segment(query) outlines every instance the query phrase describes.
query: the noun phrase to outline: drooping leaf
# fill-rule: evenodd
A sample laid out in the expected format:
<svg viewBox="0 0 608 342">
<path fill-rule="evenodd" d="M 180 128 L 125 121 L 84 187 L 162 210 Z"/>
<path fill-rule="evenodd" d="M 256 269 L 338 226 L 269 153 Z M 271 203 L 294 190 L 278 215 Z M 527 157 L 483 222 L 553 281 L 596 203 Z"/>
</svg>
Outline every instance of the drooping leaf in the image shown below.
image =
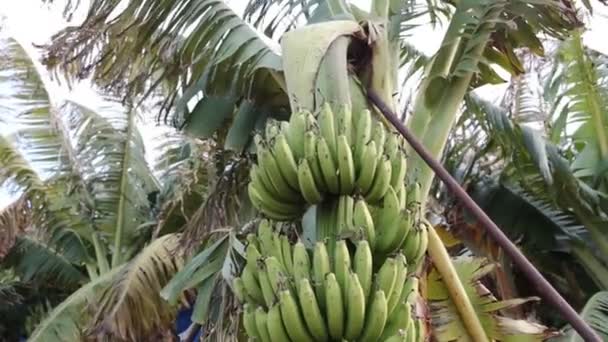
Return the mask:
<svg viewBox="0 0 608 342">
<path fill-rule="evenodd" d="M 47 47 L 46 65 L 67 75 L 71 78 L 87 78 L 92 73 L 93 81 L 103 89 L 117 93 L 126 98 L 141 98 L 160 93 L 164 98 L 159 119 L 165 122 L 171 122 L 178 127 L 188 126 L 189 122 L 213 121 L 217 114 L 212 107 L 202 104 L 215 98 L 230 98 L 232 103 L 241 99 L 268 98 L 267 94 L 280 98 L 285 96 L 279 73 L 282 68 L 276 44 L 251 27 L 234 13 L 223 1 L 216 0 L 144 1 L 130 1 L 120 4 L 97 0 L 90 3 L 87 16 L 81 26 L 68 28 L 55 36 L 51 45 Z M 224 110 L 223 117 L 231 117 L 233 113 Z M 191 112 L 198 102 L 198 108 Z"/>
<path fill-rule="evenodd" d="M 33 333 L 29 336 L 28 341 L 37 342 L 68 342 L 81 340 L 84 336 L 82 329 L 85 323 L 90 317 L 86 309 L 87 305 L 94 303 L 99 290 L 108 284 L 121 269 L 117 268 L 90 282 L 76 291 L 51 311 L 45 319 L 39 323 Z"/>
<path fill-rule="evenodd" d="M 455 269 L 487 336 L 491 339 L 501 341 L 541 341 L 552 334 L 544 326 L 524 320 L 517 320 L 501 316 L 498 311 L 520 305 L 535 299 L 536 298 L 514 299 L 498 301 L 480 281 L 482 277 L 492 270 L 492 265 L 488 264 L 482 259 L 476 259 L 461 257 L 453 260 Z M 457 310 L 449 296 L 447 289 L 437 271 L 433 268 L 427 277 L 427 296 L 431 312 L 433 332 L 438 341 L 469 341 L 470 338 Z"/>
<path fill-rule="evenodd" d="M 90 330 L 89 334 L 98 338 L 105 338 L 125 340 L 142 340 L 169 327 L 173 322 L 175 310 L 160 295 L 161 290 L 182 266 L 182 261 L 178 249 L 179 235 L 170 234 L 160 237 L 145 248 L 133 259 L 124 265 L 121 269 L 105 287 L 104 292 L 100 296 L 99 303 L 91 322 L 89 322 Z"/>
</svg>

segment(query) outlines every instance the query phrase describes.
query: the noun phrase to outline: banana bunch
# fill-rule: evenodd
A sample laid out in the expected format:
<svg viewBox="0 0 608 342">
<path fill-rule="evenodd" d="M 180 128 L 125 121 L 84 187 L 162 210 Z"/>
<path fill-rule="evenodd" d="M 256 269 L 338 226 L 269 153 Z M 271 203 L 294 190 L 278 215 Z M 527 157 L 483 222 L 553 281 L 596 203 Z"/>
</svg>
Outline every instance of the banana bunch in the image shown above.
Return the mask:
<svg viewBox="0 0 608 342">
<path fill-rule="evenodd" d="M 394 132 L 390 132 L 381 121 L 374 119 L 368 109 L 353 117 L 349 107 L 344 107 L 335 114 L 327 103 L 324 107 L 316 117 L 308 112 L 293 113 L 289 122 L 269 122 L 266 127 L 265 138 L 258 135 L 254 139 L 257 147 L 258 163 L 251 171 L 251 182 L 248 189 L 252 203 L 267 217 L 278 220 L 289 220 L 300 216 L 305 208 L 305 204 L 316 204 L 322 202 L 327 194 L 338 195 L 348 195 L 359 194 L 369 203 L 379 203 L 391 186 L 398 193 L 405 194 L 404 183 L 407 165 L 403 147 L 403 139 Z"/>
<path fill-rule="evenodd" d="M 345 194 L 332 201 L 327 201 L 317 206 L 317 227 L 318 239 L 341 237 L 352 237 L 356 240 L 364 239 L 368 241 L 373 252 L 382 255 L 388 255 L 398 250 L 404 243 L 415 222 L 412 213 L 406 209 L 405 196 L 401 196 L 390 186 L 379 207 L 368 204 L 363 197 L 353 197 Z"/>
<path fill-rule="evenodd" d="M 246 251 L 246 264 L 240 276 L 234 279 L 233 287 L 237 297 L 243 304 L 243 325 L 249 337 L 262 342 L 287 341 L 384 341 L 399 338 L 407 338 L 408 330 L 414 330 L 415 326 L 411 324 L 411 297 L 417 290 L 417 278 L 408 278 L 406 259 L 402 253 L 387 259 L 374 274 L 372 252 L 366 239 L 359 241 L 351 254 L 346 240 L 336 241 L 331 253 L 324 242 L 317 242 L 311 254 L 300 241 L 292 247 L 286 237 L 273 231 L 272 226 L 267 220 L 259 227 L 257 236 L 249 235 Z"/>
</svg>

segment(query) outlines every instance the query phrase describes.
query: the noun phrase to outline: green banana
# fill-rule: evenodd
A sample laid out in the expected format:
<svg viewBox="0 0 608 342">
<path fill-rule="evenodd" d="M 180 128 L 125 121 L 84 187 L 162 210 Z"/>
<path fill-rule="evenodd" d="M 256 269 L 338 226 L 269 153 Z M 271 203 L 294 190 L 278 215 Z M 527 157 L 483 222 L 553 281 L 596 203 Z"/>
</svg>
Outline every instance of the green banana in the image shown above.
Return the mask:
<svg viewBox="0 0 608 342">
<path fill-rule="evenodd" d="M 311 113 L 307 111 L 305 115 L 306 125 L 306 130 L 309 131 L 315 129 L 318 133 L 319 127 L 316 117 Z"/>
<path fill-rule="evenodd" d="M 255 321 L 258 333 L 261 341 L 264 342 L 271 342 L 270 337 L 267 326 L 267 314 L 263 308 L 262 307 L 258 307 L 255 312 Z"/>
<path fill-rule="evenodd" d="M 420 296 L 419 295 L 418 289 L 415 290 L 417 291 L 411 291 L 406 297 L 404 301 L 410 304 L 410 305 L 417 306 L 417 303 Z"/>
<path fill-rule="evenodd" d="M 401 218 L 399 204 L 399 200 L 393 188 L 390 185 L 383 199 L 383 206 L 379 212 L 377 221 L 374 222 L 377 234 L 375 247 L 379 252 L 384 253 L 390 252 L 389 247 L 394 244 L 394 240 L 396 239 L 399 232 L 399 223 Z"/>
<path fill-rule="evenodd" d="M 397 189 L 397 193 L 399 198 L 400 208 L 406 208 L 407 206 L 407 192 L 406 188 L 405 183 L 402 182 L 398 187 Z"/>
<path fill-rule="evenodd" d="M 243 307 L 243 325 L 245 329 L 247 335 L 251 338 L 255 340 L 260 340 L 260 336 L 258 332 L 255 320 L 255 311 L 254 307 L 250 304 L 245 303 Z"/>
<path fill-rule="evenodd" d="M 378 152 L 379 155 L 383 155 L 386 141 L 386 130 L 384 125 L 381 121 L 377 120 L 378 121 L 374 121 L 372 129 L 372 140 L 375 142 Z"/>
<path fill-rule="evenodd" d="M 281 245 L 282 249 L 283 263 L 288 274 L 293 274 L 293 263 L 292 248 L 290 243 L 289 240 L 286 235 L 281 235 L 280 237 Z"/>
<path fill-rule="evenodd" d="M 244 268 L 241 274 L 241 277 L 246 294 L 252 298 L 254 302 L 261 305 L 265 302 L 264 297 L 256 276 L 260 277 L 255 270 L 256 264 L 247 264 Z"/>
<path fill-rule="evenodd" d="M 254 186 L 254 183 L 249 183 L 248 187 L 248 191 L 250 199 L 255 208 L 271 219 L 282 221 L 290 220 L 298 216 L 299 216 L 301 210 L 298 206 L 279 202 L 268 196 L 264 197 Z"/>
<path fill-rule="evenodd" d="M 420 237 L 417 250 L 415 255 L 412 261 L 414 265 L 419 265 L 419 264 L 423 259 L 426 253 L 428 246 L 428 229 L 432 229 L 433 228 L 429 228 L 426 224 L 423 224 L 421 229 L 420 230 Z"/>
<path fill-rule="evenodd" d="M 362 335 L 358 341 L 365 342 L 376 342 L 381 335 L 387 320 L 387 304 L 385 294 L 383 290 L 377 290 L 374 294 L 369 307 L 367 311 L 365 325 Z"/>
<path fill-rule="evenodd" d="M 393 188 L 398 189 L 403 183 L 404 185 L 407 168 L 407 159 L 402 153 L 398 153 L 398 154 L 391 158 L 391 166 L 392 170 L 391 175 L 391 179 L 390 183 Z"/>
<path fill-rule="evenodd" d="M 284 323 L 281 314 L 280 308 L 278 304 L 274 304 L 269 310 L 267 316 L 267 327 L 269 334 L 271 342 L 289 342 L 291 341 L 285 329 Z"/>
<path fill-rule="evenodd" d="M 337 157 L 336 141 L 337 133 L 335 128 L 335 124 L 334 115 L 332 109 L 327 101 L 323 106 L 317 119 L 319 126 L 321 136 L 325 140 L 333 162 L 337 161 L 336 155 Z"/>
<path fill-rule="evenodd" d="M 384 153 L 389 156 L 389 158 L 393 159 L 396 155 L 399 149 L 399 137 L 400 137 L 397 132 L 389 132 L 386 137 L 385 146 L 385 151 Z"/>
<path fill-rule="evenodd" d="M 347 137 L 344 135 L 339 135 L 337 142 L 337 152 L 339 176 L 340 193 L 345 194 L 351 194 L 355 186 L 355 170 L 353 158 L 352 153 Z"/>
<path fill-rule="evenodd" d="M 392 257 L 386 259 L 384 263 L 380 268 L 376 276 L 376 288 L 382 290 L 385 294 L 385 298 L 388 302 L 388 300 L 392 294 L 393 290 L 395 286 L 397 275 L 397 261 Z"/>
<path fill-rule="evenodd" d="M 259 248 L 259 242 L 256 235 L 253 233 L 249 233 L 246 237 L 247 243 L 247 247 L 252 245 L 253 246 L 256 248 Z"/>
<path fill-rule="evenodd" d="M 415 341 L 420 342 L 425 342 L 426 340 L 426 327 L 422 319 L 415 319 L 414 322 L 414 329 L 411 329 L 416 332 L 416 336 Z"/>
<path fill-rule="evenodd" d="M 258 265 L 259 282 L 260 286 L 263 296 L 266 307 L 270 307 L 275 301 L 276 297 L 269 279 L 268 273 L 267 273 L 265 264 L 261 261 Z"/>
<path fill-rule="evenodd" d="M 278 259 L 273 256 L 269 256 L 264 260 L 269 281 L 273 292 L 277 293 L 281 290 L 285 288 L 289 288 L 289 284 L 287 276 L 281 264 Z"/>
<path fill-rule="evenodd" d="M 262 219 L 258 225 L 258 239 L 261 247 L 260 251 L 263 256 L 268 256 L 274 248 L 274 244 L 273 239 L 274 229 L 273 225 L 270 221 L 266 219 Z"/>
<path fill-rule="evenodd" d="M 369 110 L 365 110 L 360 113 L 357 121 L 356 122 L 356 133 L 354 147 L 354 156 L 355 168 L 358 175 L 360 173 L 363 165 L 367 165 L 367 161 L 363 158 L 363 152 L 366 146 L 370 141 L 371 137 L 372 121 L 371 113 Z"/>
<path fill-rule="evenodd" d="M 410 231 L 412 226 L 412 219 L 410 214 L 408 210 L 404 208 L 399 215 L 399 219 L 396 224 L 393 232 L 393 236 L 388 238 L 393 242 L 386 248 L 390 251 L 394 251 L 398 249 L 402 246 Z"/>
<path fill-rule="evenodd" d="M 365 298 L 368 299 L 372 288 L 373 264 L 373 259 L 370 247 L 368 241 L 362 240 L 357 243 L 357 247 L 355 252 L 354 259 L 353 268 L 355 273 L 356 273 L 364 293 Z"/>
<path fill-rule="evenodd" d="M 393 289 L 391 293 L 387 299 L 387 313 L 390 318 L 394 310 L 397 306 L 403 290 L 407 276 L 407 264 L 405 256 L 400 253 L 395 256 L 395 258 L 397 265 L 397 274 L 395 282 Z"/>
<path fill-rule="evenodd" d="M 409 263 L 413 265 L 418 255 L 419 246 L 421 241 L 421 228 L 416 227 L 410 230 L 406 237 L 405 241 L 402 248 L 402 251 Z"/>
<path fill-rule="evenodd" d="M 269 180 L 272 184 L 274 188 L 281 197 L 282 198 L 291 199 L 292 203 L 294 199 L 299 200 L 299 194 L 296 190 L 297 188 L 292 188 L 282 174 L 278 163 L 270 150 L 263 148 L 258 151 L 260 169 L 266 172 Z"/>
<path fill-rule="evenodd" d="M 316 341 L 327 341 L 328 339 L 327 327 L 323 319 L 323 315 L 320 310 L 318 302 L 313 289 L 308 279 L 304 278 L 300 280 L 298 285 L 299 289 L 299 296 L 300 306 L 302 310 L 303 316 L 309 331 Z"/>
<path fill-rule="evenodd" d="M 406 281 L 403 288 L 400 300 L 398 301 L 403 302 L 407 301 L 410 295 L 410 293 L 415 293 L 417 296 L 419 284 L 419 280 L 418 277 L 414 276 L 409 276 Z M 410 302 L 410 304 L 414 304 L 412 303 Z"/>
<path fill-rule="evenodd" d="M 293 202 L 293 198 L 288 201 L 283 200 L 276 196 L 275 192 L 268 187 L 263 183 L 259 173 L 254 171 L 250 173 L 251 178 L 250 185 L 253 185 L 258 192 L 263 198 L 265 202 L 270 202 L 273 206 L 277 206 L 283 208 L 290 208 L 296 206 L 298 202 Z"/>
<path fill-rule="evenodd" d="M 293 249 L 293 271 L 294 281 L 297 288 L 302 279 L 310 279 L 310 271 L 311 267 L 308 253 L 304 245 L 300 240 L 295 245 Z"/>
<path fill-rule="evenodd" d="M 323 309 L 325 308 L 325 275 L 331 272 L 329 256 L 325 244 L 322 242 L 316 242 L 313 257 L 313 279 L 315 287 L 318 300 Z"/>
<path fill-rule="evenodd" d="M 243 281 L 240 277 L 236 277 L 233 281 L 233 287 L 232 285 L 233 291 L 234 293 L 239 302 L 244 303 L 246 302 L 247 296 L 247 295 Z"/>
<path fill-rule="evenodd" d="M 356 229 L 361 229 L 365 235 L 366 240 L 368 240 L 371 248 L 375 248 L 376 237 L 375 226 L 373 221 L 372 216 L 366 203 L 363 199 L 358 199 L 354 205 L 353 214 L 353 224 Z"/>
<path fill-rule="evenodd" d="M 366 194 L 371 190 L 374 180 L 376 176 L 376 169 L 378 168 L 378 164 L 381 160 L 380 156 L 377 152 L 377 149 L 374 141 L 372 141 L 363 148 L 362 157 L 362 161 L 363 159 L 366 167 L 360 167 L 356 181 L 357 187 L 362 194 Z"/>
<path fill-rule="evenodd" d="M 267 121 L 265 132 L 265 138 L 268 142 L 269 141 L 273 139 L 280 133 L 280 125 L 277 120 L 272 119 Z"/>
<path fill-rule="evenodd" d="M 304 323 L 297 303 L 290 292 L 286 290 L 279 292 L 279 302 L 281 314 L 288 334 L 292 341 L 305 342 L 313 342 L 314 340 L 310 335 Z"/>
<path fill-rule="evenodd" d="M 353 143 L 353 139 L 352 116 L 352 112 L 348 105 L 342 105 L 335 118 L 336 122 L 337 134 L 345 136 L 347 140 L 347 144 L 350 145 Z"/>
<path fill-rule="evenodd" d="M 298 167 L 298 177 L 299 187 L 303 197 L 310 204 L 316 204 L 322 201 L 322 195 L 317 186 L 315 181 L 314 176 L 310 167 L 307 159 L 302 159 Z"/>
<path fill-rule="evenodd" d="M 326 313 L 327 323 L 329 334 L 333 339 L 341 339 L 344 331 L 344 302 L 341 288 L 334 273 L 328 273 L 325 278 Z"/>
<path fill-rule="evenodd" d="M 406 206 L 413 214 L 414 221 L 418 221 L 420 218 L 421 212 L 420 214 L 421 205 L 420 200 L 421 202 L 421 187 L 420 183 L 416 182 L 409 185 L 407 191 L 408 194 L 407 198 L 407 202 Z"/>
<path fill-rule="evenodd" d="M 346 288 L 347 280 L 351 267 L 351 261 L 349 251 L 345 240 L 340 240 L 336 242 L 334 253 L 334 273 L 340 287 L 344 291 L 342 295 L 346 296 Z"/>
<path fill-rule="evenodd" d="M 397 332 L 397 334 L 393 335 L 392 336 L 388 338 L 383 340 L 385 342 L 405 342 L 407 341 L 407 337 L 405 332 Z"/>
<path fill-rule="evenodd" d="M 278 232 L 276 230 L 272 235 L 272 239 L 273 247 L 272 251 L 270 255 L 275 257 L 279 263 L 280 266 L 282 270 L 286 271 L 288 269 L 286 269 L 282 251 L 283 248 L 281 238 Z"/>
<path fill-rule="evenodd" d="M 258 262 L 262 257 L 258 249 L 255 245 L 251 244 L 247 246 L 246 251 L 246 261 L 248 265 L 252 265 L 250 266 L 255 268 Z M 259 279 L 257 273 L 253 272 L 254 274 L 255 279 Z"/>
<path fill-rule="evenodd" d="M 317 234 L 316 240 L 335 239 L 336 234 L 339 226 L 338 224 L 339 201 L 339 197 L 338 200 L 331 198 L 330 199 L 321 203 L 317 204 L 316 211 L 316 236 Z"/>
<path fill-rule="evenodd" d="M 336 214 L 336 221 L 335 225 L 336 233 L 339 234 L 345 232 L 351 231 L 353 228 L 354 199 L 351 196 L 345 195 L 338 197 L 338 208 Z"/>
<path fill-rule="evenodd" d="M 354 215 L 354 205 L 355 201 L 353 197 L 351 196 L 346 196 L 345 199 L 345 214 L 344 219 L 345 223 L 344 230 L 347 231 L 352 231 L 353 229 Z"/>
<path fill-rule="evenodd" d="M 415 332 L 416 327 L 416 323 L 414 323 L 414 320 L 411 316 L 408 323 L 408 327 L 406 331 L 406 341 L 409 342 L 416 342 L 416 330 Z"/>
<path fill-rule="evenodd" d="M 287 121 L 279 121 L 279 134 L 286 134 L 289 128 L 289 122 Z M 277 137 L 275 135 L 274 139 L 276 140 Z"/>
<path fill-rule="evenodd" d="M 317 135 L 311 131 L 307 131 L 304 137 L 305 148 L 305 159 L 307 160 L 316 185 L 320 193 L 327 192 L 327 186 L 325 182 L 324 177 L 320 165 L 317 149 Z"/>
<path fill-rule="evenodd" d="M 392 169 L 390 160 L 384 156 L 379 162 L 376 169 L 372 186 L 371 188 L 365 195 L 366 200 L 370 203 L 375 203 L 382 199 L 386 192 L 390 186 L 390 182 Z"/>
<path fill-rule="evenodd" d="M 345 212 L 346 208 L 345 205 L 345 201 L 346 195 L 343 195 L 338 197 L 338 201 L 336 214 L 335 231 L 336 235 L 339 235 L 345 228 L 346 223 L 345 218 L 346 214 Z"/>
<path fill-rule="evenodd" d="M 339 181 L 337 173 L 337 167 L 329 147 L 326 141 L 323 137 L 317 138 L 317 151 L 319 164 L 322 172 L 325 183 L 327 185 L 328 191 L 334 194 L 339 194 Z"/>
<path fill-rule="evenodd" d="M 393 315 L 388 314 L 388 320 L 381 336 L 380 340 L 386 340 L 388 337 L 399 333 L 400 330 L 406 330 L 411 319 L 412 308 L 410 304 L 406 302 L 401 302 L 397 307 L 395 314 Z"/>
<path fill-rule="evenodd" d="M 252 182 L 255 181 L 260 183 L 262 185 L 257 185 L 258 187 L 262 187 L 269 193 L 276 196 L 280 200 L 289 202 L 290 204 L 293 200 L 293 198 L 287 198 L 286 194 L 279 194 L 277 189 L 275 188 L 268 175 L 259 165 L 253 164 L 250 171 L 250 177 Z"/>
<path fill-rule="evenodd" d="M 273 150 L 274 156 L 279 168 L 281 174 L 292 189 L 298 189 L 299 187 L 298 183 L 297 168 L 297 164 L 292 151 L 288 144 L 287 139 L 284 134 L 279 134 L 275 139 Z"/>
<path fill-rule="evenodd" d="M 365 308 L 366 299 L 365 294 L 358 277 L 354 272 L 349 272 L 349 276 L 346 295 L 344 296 L 346 303 L 346 325 L 344 333 L 344 337 L 348 340 L 355 340 L 362 332 L 365 321 L 365 316 L 366 306 Z"/>
<path fill-rule="evenodd" d="M 296 159 L 301 159 L 304 155 L 304 135 L 306 131 L 307 127 L 307 121 L 306 123 L 307 113 L 300 111 L 291 115 L 289 123 L 289 127 L 286 133 L 287 140 Z"/>
</svg>

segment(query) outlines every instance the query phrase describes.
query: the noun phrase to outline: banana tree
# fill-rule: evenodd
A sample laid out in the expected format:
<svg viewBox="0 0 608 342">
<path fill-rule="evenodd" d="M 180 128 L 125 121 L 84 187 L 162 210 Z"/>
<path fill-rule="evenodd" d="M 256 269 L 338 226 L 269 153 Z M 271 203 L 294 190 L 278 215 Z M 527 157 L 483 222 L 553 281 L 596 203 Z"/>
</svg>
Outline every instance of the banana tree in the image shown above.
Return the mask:
<svg viewBox="0 0 608 342">
<path fill-rule="evenodd" d="M 540 68 L 540 81 L 544 86 L 539 97 L 525 97 L 531 91 L 522 80 L 516 80 L 515 103 L 521 104 L 511 110 L 512 120 L 507 119 L 507 110 L 485 103 L 469 107 L 471 111 L 479 110 L 487 138 L 491 136 L 499 150 L 497 157 L 505 162 L 505 172 L 486 175 L 496 179 L 500 177 L 498 191 L 479 191 L 480 199 L 497 219 L 505 222 L 502 226 L 514 236 L 523 238 L 525 249 L 542 267 L 566 294 L 581 302 L 588 298 L 594 291 L 605 289 L 606 260 L 604 251 L 605 227 L 605 192 L 602 186 L 603 173 L 593 166 L 604 160 L 597 146 L 602 142 L 605 129 L 593 130 L 605 121 L 605 112 L 596 109 L 604 107 L 605 78 L 603 68 L 598 66 L 605 57 L 584 47 L 581 41 L 581 32 L 575 31 L 571 38 L 556 47 L 549 57 L 552 63 Z M 504 213 L 506 202 L 527 207 L 531 214 L 540 219 L 539 223 L 548 229 L 521 229 L 511 224 L 514 220 Z M 523 117 L 520 113 L 535 113 L 540 116 L 542 131 L 536 131 L 517 122 Z M 571 257 L 562 259 L 574 272 L 566 272 L 561 268 L 553 268 L 543 255 L 557 253 Z M 500 210 L 494 206 L 500 202 Z M 599 326 L 593 325 L 600 332 Z"/>
<path fill-rule="evenodd" d="M 125 339 L 169 330 L 175 312 L 159 295 L 160 289 L 181 266 L 180 256 L 174 253 L 180 240 L 179 230 L 195 209 L 183 206 L 184 202 L 194 207 L 202 202 L 211 168 L 202 159 L 187 163 L 190 155 L 204 156 L 210 145 L 186 138 L 176 133 L 157 150 L 162 157 L 157 162 L 157 171 L 166 179 L 174 179 L 167 185 L 157 179 L 146 161 L 144 145 L 138 126 L 141 116 L 135 109 L 125 110 L 116 103 L 108 102 L 100 109 L 91 109 L 73 101 L 57 102 L 47 88 L 43 76 L 27 53 L 18 42 L 3 35 L 0 41 L 0 86 L 1 118 L 8 132 L 0 137 L 0 186 L 20 195 L 19 200 L 3 211 L 0 226 L 2 237 L 0 268 L 7 276 L 2 278 L 2 285 L 24 296 L 2 304 L 7 317 L 21 318 L 17 332 L 22 335 L 23 319 L 38 306 L 45 314 L 38 317 L 29 337 L 33 341 L 74 341 L 86 335 L 103 336 L 109 331 L 119 331 Z M 142 311 L 150 315 L 150 320 L 142 320 L 139 316 Z M 129 326 L 127 333 L 122 326 L 126 321 Z M 99 330 L 93 328 L 102 325 L 106 328 Z M 23 308 L 27 302 L 32 308 Z"/>
<path fill-rule="evenodd" d="M 264 28 L 263 34 L 253 29 L 221 1 L 178 1 L 174 2 L 132 1 L 122 4 L 98 0 L 93 2 L 82 29 L 70 28 L 59 33 L 47 48 L 46 65 L 75 77 L 92 76 L 96 82 L 107 89 L 118 90 L 128 98 L 146 97 L 156 91 L 165 91 L 161 119 L 170 121 L 192 134 L 203 137 L 214 136 L 228 147 L 243 151 L 251 144 L 253 131 L 260 130 L 267 118 L 287 119 L 292 111 L 305 110 L 316 112 L 324 102 L 337 109 L 347 103 L 355 113 L 369 107 L 364 95 L 369 87 L 394 109 L 398 107 L 393 95 L 398 92 L 399 69 L 409 46 L 400 39 L 410 27 L 411 20 L 428 13 L 434 22 L 439 13 L 445 13 L 449 19 L 448 29 L 438 53 L 424 65 L 424 72 L 408 124 L 413 133 L 420 138 L 436 157 L 440 156 L 457 117 L 463 98 L 471 88 L 497 80 L 498 76 L 489 63 L 498 64 L 514 75 L 523 72 L 521 63 L 513 52 L 514 48 L 525 47 L 542 54 L 542 45 L 536 35 L 542 32 L 561 39 L 579 23 L 571 3 L 546 1 L 461 1 L 450 5 L 431 2 L 402 4 L 396 1 L 373 1 L 370 12 L 341 1 L 296 3 L 289 1 L 274 3 L 259 1 L 251 2 L 244 16 L 259 28 Z M 199 323 L 205 323 L 208 332 L 224 334 L 225 330 L 217 329 L 217 322 L 235 322 L 224 318 L 224 313 L 214 315 L 217 320 L 209 320 L 211 293 L 226 293 L 224 286 L 213 275 L 221 270 L 228 280 L 235 263 L 208 262 L 227 255 L 236 257 L 243 247 L 229 234 L 223 237 L 204 239 L 204 250 L 195 256 L 182 273 L 164 290 L 164 296 L 175 301 L 182 290 L 198 289 L 197 306 Z M 467 335 L 484 340 L 489 328 L 481 324 L 469 297 L 465 294 L 441 244 L 434 243 L 429 251 L 433 261 L 443 271 L 450 294 L 458 298 L 456 319 L 464 319 Z M 430 170 L 414 153 L 410 153 L 409 178 L 422 184 L 421 203 L 426 203 L 433 176 Z M 209 237 L 211 207 L 203 206 L 200 216 L 205 237 Z M 268 39 L 282 34 L 281 49 Z M 224 223 L 235 223 L 239 220 L 219 220 Z M 237 232 L 248 232 L 246 225 Z M 92 36 L 86 32 L 100 32 Z"/>
</svg>

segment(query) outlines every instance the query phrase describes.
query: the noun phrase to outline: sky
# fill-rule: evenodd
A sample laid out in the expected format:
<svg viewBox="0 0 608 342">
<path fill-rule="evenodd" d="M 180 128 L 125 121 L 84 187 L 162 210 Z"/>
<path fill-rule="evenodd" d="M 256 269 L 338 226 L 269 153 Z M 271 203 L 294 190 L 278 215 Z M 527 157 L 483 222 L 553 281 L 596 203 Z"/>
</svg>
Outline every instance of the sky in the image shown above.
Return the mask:
<svg viewBox="0 0 608 342">
<path fill-rule="evenodd" d="M 42 4 L 42 0 L 0 0 L 0 24 L 7 33 L 18 40 L 28 51 L 33 56 L 39 57 L 41 53 L 32 46 L 49 42 L 52 35 L 68 25 L 75 25 L 85 16 L 86 6 L 82 6 L 73 16 L 73 21 L 69 23 L 65 20 L 62 14 L 64 0 L 53 0 L 54 5 Z M 584 42 L 590 47 L 608 55 L 608 44 L 604 36 L 608 30 L 608 7 L 599 5 L 597 0 L 593 0 L 595 14 L 590 20 L 590 29 L 584 34 Z M 47 80 L 47 84 L 51 91 L 53 97 L 57 102 L 71 97 L 84 105 L 96 108 L 100 103 L 99 98 L 87 83 L 76 84 L 72 90 Z M 408 41 L 422 51 L 430 55 L 438 49 L 443 34 L 442 30 L 432 30 L 427 27 L 413 32 Z M 237 13 L 241 13 L 246 2 L 242 0 L 227 0 L 228 4 L 234 8 Z M 0 209 L 11 202 L 9 197 L 4 190 L 0 188 Z M 363 8 L 369 8 L 369 0 L 351 0 L 351 2 Z M 155 131 L 146 129 L 141 131 L 147 141 Z M 489 88 L 484 90 L 488 96 L 499 92 Z M 8 128 L 0 123 L 0 134 L 6 133 Z M 44 69 L 39 64 L 40 70 Z M 80 0 L 84 3 L 88 0 Z"/>
</svg>

